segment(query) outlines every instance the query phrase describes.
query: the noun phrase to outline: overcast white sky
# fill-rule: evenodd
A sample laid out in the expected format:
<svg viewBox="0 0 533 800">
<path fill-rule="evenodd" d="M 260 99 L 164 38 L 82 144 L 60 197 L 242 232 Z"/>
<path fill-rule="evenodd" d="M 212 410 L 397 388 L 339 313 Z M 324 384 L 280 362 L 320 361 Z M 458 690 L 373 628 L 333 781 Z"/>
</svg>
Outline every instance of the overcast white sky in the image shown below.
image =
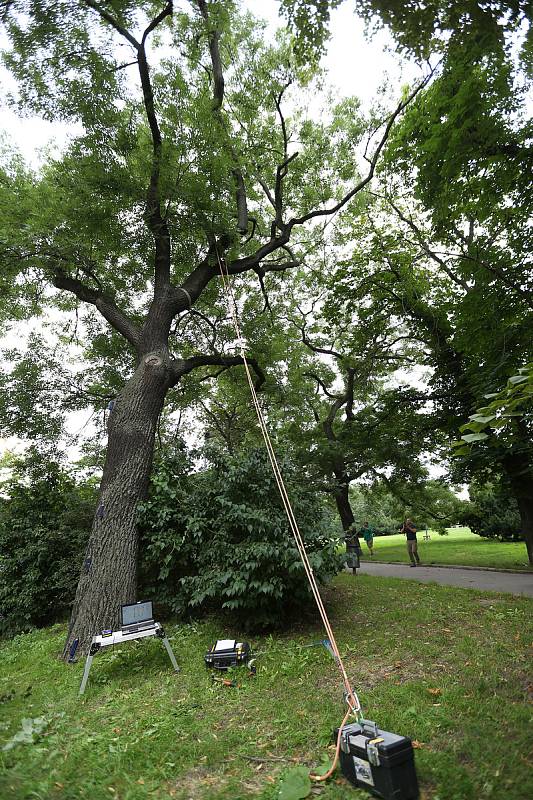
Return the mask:
<svg viewBox="0 0 533 800">
<path fill-rule="evenodd" d="M 392 40 L 386 32 L 380 32 L 370 41 L 364 37 L 364 25 L 354 14 L 352 1 L 347 0 L 332 14 L 331 27 L 331 37 L 324 63 L 330 83 L 335 87 L 337 96 L 357 95 L 366 108 L 370 105 L 379 88 L 384 82 L 399 89 L 403 83 L 412 81 L 420 76 L 420 70 L 412 63 L 403 61 L 394 53 Z M 30 164 L 38 166 L 43 148 L 55 144 L 61 148 L 69 136 L 69 129 L 62 124 L 53 124 L 37 118 L 19 118 L 4 103 L 5 93 L 14 87 L 13 79 L 0 67 L 0 82 L 3 88 L 0 98 L 0 131 L 4 131 Z M 268 19 L 270 35 L 283 22 L 278 14 L 279 3 L 274 0 L 244 0 L 244 6 L 256 15 Z M 69 425 L 71 435 L 80 430 L 89 416 L 89 412 L 73 415 Z M 12 346 L 20 342 L 20 335 L 14 335 L 0 342 L 0 346 Z M 13 448 L 17 443 L 12 439 L 8 441 L 0 439 L 0 453 L 7 447 Z M 0 45 L 6 43 L 0 39 Z"/>
</svg>

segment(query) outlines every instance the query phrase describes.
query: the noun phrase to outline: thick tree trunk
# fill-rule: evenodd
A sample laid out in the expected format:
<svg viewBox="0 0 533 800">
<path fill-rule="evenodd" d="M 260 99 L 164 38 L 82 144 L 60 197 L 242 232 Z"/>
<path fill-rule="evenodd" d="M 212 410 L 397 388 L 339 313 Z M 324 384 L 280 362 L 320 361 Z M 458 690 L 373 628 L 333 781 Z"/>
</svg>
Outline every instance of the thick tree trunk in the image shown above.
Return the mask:
<svg viewBox="0 0 533 800">
<path fill-rule="evenodd" d="M 345 532 L 352 527 L 355 522 L 349 499 L 349 487 L 347 483 L 343 483 L 334 491 L 334 496 L 337 508 L 341 521 L 342 527 Z"/>
<path fill-rule="evenodd" d="M 517 502 L 521 520 L 522 535 L 524 539 L 527 551 L 529 563 L 533 565 L 533 473 L 526 453 L 518 453 L 507 455 L 503 460 L 503 465 L 509 479 L 511 490 Z"/>
<path fill-rule="evenodd" d="M 533 565 L 533 481 L 532 483 L 529 496 L 522 495 L 517 497 L 517 501 L 521 517 L 522 533 L 526 545 L 529 564 Z"/>
<path fill-rule="evenodd" d="M 345 474 L 342 472 L 336 474 L 337 482 L 337 486 L 334 492 L 334 496 L 337 508 L 345 534 L 354 527 L 355 522 L 349 499 L 349 483 Z M 359 563 L 359 552 L 356 556 L 352 544 L 349 545 L 347 539 L 347 563 L 352 569 L 353 574 L 356 574 Z"/>
<path fill-rule="evenodd" d="M 78 654 L 86 652 L 93 636 L 104 629 L 118 627 L 121 604 L 136 601 L 137 556 L 138 550 L 137 513 L 138 502 L 146 496 L 152 463 L 156 428 L 168 386 L 168 375 L 164 355 L 150 353 L 142 358 L 139 367 L 118 396 L 109 417 L 107 455 L 100 488 L 99 499 L 73 606 L 63 657 L 67 658 L 70 646 L 75 639 L 79 639 Z"/>
</svg>

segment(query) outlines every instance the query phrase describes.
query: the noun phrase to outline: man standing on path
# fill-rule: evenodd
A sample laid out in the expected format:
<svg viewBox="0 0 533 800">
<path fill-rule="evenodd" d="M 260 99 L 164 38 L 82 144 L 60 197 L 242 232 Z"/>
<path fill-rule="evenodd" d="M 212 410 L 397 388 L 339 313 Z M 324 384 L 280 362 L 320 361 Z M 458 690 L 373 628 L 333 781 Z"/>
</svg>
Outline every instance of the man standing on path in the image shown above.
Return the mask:
<svg viewBox="0 0 533 800">
<path fill-rule="evenodd" d="M 406 534 L 407 540 L 407 549 L 411 562 L 411 567 L 415 567 L 420 564 L 417 548 L 417 531 L 411 519 L 407 518 L 399 531 Z"/>
<path fill-rule="evenodd" d="M 360 535 L 362 535 L 364 540 L 366 543 L 370 552 L 371 558 L 373 555 L 373 542 L 374 534 L 373 530 L 369 525 L 367 521 L 363 522 L 363 526 L 360 531 Z"/>
</svg>

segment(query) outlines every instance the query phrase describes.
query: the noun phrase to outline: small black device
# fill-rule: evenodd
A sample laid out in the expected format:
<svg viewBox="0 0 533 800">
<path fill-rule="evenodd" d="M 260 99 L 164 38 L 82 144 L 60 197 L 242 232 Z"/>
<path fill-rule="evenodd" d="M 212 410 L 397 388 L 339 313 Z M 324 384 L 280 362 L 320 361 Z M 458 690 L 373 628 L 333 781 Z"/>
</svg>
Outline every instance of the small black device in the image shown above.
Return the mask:
<svg viewBox="0 0 533 800">
<path fill-rule="evenodd" d="M 238 642 L 235 640 L 217 640 L 216 644 L 212 646 L 204 656 L 204 660 L 207 667 L 222 670 L 226 670 L 231 667 L 246 664 L 250 661 L 252 653 L 251 648 L 248 642 Z"/>
<path fill-rule="evenodd" d="M 137 603 L 131 604 L 123 604 L 121 607 L 121 628 L 123 634 L 129 634 L 136 633 L 141 630 L 155 627 L 155 623 L 153 617 L 153 607 L 151 601 L 138 601 Z"/>
<path fill-rule="evenodd" d="M 377 724 L 366 719 L 362 721 L 346 725 L 341 729 L 340 750 L 340 763 L 342 772 L 345 778 L 358 788 L 366 790 L 382 800 L 418 800 L 419 792 L 414 760 L 414 754 L 411 739 L 378 729 Z M 339 729 L 335 729 L 334 734 L 336 742 Z"/>
</svg>

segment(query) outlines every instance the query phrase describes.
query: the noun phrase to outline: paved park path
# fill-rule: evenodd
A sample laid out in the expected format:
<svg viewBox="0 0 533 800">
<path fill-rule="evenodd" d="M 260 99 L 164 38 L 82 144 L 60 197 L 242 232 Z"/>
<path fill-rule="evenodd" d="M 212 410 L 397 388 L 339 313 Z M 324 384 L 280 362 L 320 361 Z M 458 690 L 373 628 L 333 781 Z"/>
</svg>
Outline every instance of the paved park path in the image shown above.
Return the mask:
<svg viewBox="0 0 533 800">
<path fill-rule="evenodd" d="M 520 595 L 533 597 L 533 573 L 528 574 L 478 569 L 468 569 L 457 567 L 449 568 L 445 567 L 423 566 L 412 568 L 407 564 L 393 563 L 386 563 L 363 561 L 358 572 L 369 575 L 407 579 L 420 581 L 425 583 L 432 582 L 444 585 Z"/>
</svg>

